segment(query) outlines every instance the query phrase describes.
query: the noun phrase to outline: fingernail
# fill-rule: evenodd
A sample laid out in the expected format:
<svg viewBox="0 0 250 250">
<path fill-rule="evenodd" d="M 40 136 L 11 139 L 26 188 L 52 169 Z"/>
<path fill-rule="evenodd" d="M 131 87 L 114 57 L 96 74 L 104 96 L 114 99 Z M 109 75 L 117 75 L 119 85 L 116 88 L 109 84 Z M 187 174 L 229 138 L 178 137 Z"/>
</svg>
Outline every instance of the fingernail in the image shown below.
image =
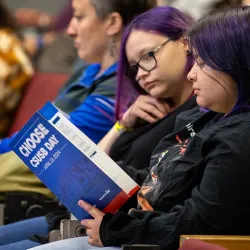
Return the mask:
<svg viewBox="0 0 250 250">
<path fill-rule="evenodd" d="M 78 205 L 84 205 L 85 204 L 83 200 L 79 200 L 78 203 Z"/>
</svg>

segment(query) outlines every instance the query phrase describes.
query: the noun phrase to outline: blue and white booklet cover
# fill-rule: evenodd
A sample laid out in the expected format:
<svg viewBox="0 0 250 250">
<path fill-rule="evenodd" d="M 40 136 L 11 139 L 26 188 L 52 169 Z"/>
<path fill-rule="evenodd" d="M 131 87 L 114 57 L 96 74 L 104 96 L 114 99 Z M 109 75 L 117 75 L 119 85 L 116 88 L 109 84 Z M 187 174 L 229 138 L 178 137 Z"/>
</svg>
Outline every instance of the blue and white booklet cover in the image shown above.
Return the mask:
<svg viewBox="0 0 250 250">
<path fill-rule="evenodd" d="M 132 195 L 136 193 L 139 187 L 120 167 L 93 142 L 67 119 L 55 106 L 48 102 L 41 110 L 36 112 L 14 139 L 10 145 L 13 150 L 19 157 L 34 173 L 54 194 L 75 217 L 79 220 L 90 217 L 83 209 L 78 206 L 78 201 L 82 199 L 105 212 L 115 213 Z"/>
</svg>

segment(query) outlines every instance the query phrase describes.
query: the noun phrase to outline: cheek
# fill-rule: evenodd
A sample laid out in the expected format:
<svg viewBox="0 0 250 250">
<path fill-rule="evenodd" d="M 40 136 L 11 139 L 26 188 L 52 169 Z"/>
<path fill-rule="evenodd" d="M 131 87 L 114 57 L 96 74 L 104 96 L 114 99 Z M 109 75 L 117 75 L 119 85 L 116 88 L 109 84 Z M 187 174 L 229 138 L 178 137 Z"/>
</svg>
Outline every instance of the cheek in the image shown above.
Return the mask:
<svg viewBox="0 0 250 250">
<path fill-rule="evenodd" d="M 159 82 L 155 87 L 151 89 L 150 93 L 153 97 L 158 98 L 167 98 L 169 95 L 169 85 L 165 82 Z"/>
<path fill-rule="evenodd" d="M 167 62 L 161 65 L 160 66 L 160 73 L 161 79 L 166 81 L 169 82 L 177 83 L 186 79 L 187 75 L 186 77 L 185 69 L 186 65 L 184 60 L 182 61 L 177 62 L 176 63 L 177 59 L 174 59 L 172 62 L 168 60 L 167 61 Z"/>
<path fill-rule="evenodd" d="M 139 82 L 138 81 L 138 85 L 143 89 L 143 85 Z"/>
<path fill-rule="evenodd" d="M 87 38 L 90 37 L 91 33 L 91 32 L 88 26 L 86 25 L 81 25 L 79 28 L 79 38 L 80 38 L 82 42 L 86 42 L 88 41 Z"/>
<path fill-rule="evenodd" d="M 201 91 L 201 92 L 197 94 L 196 99 L 197 104 L 201 107 L 209 109 L 214 106 L 214 100 L 213 96 L 212 96 Z"/>
<path fill-rule="evenodd" d="M 86 18 L 86 19 L 81 22 L 79 26 L 79 35 L 81 40 L 86 40 L 83 42 L 88 42 L 87 38 L 90 38 L 94 35 L 92 34 L 98 33 L 98 27 L 93 20 L 87 17 Z"/>
<path fill-rule="evenodd" d="M 185 54 L 181 51 L 176 51 L 176 53 L 171 53 L 171 56 L 166 56 L 166 58 L 164 62 L 165 68 L 165 70 L 170 71 L 172 75 L 181 76 L 185 73 L 185 70 L 187 62 L 187 58 L 186 54 Z"/>
<path fill-rule="evenodd" d="M 205 108 L 210 108 L 214 106 L 218 101 L 225 98 L 225 91 L 219 85 L 219 87 L 215 85 L 204 85 L 206 86 L 202 86 L 201 90 L 198 92 L 197 97 L 197 104 Z"/>
</svg>

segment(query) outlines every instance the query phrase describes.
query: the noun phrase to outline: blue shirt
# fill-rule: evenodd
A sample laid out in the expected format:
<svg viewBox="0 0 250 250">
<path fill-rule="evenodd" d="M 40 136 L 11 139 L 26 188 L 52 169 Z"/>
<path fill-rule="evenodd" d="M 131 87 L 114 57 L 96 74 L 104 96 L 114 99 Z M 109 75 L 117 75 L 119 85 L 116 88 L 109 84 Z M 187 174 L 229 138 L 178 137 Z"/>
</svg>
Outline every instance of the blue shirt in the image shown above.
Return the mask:
<svg viewBox="0 0 250 250">
<path fill-rule="evenodd" d="M 98 143 L 106 133 L 110 130 L 114 123 L 114 110 L 115 100 L 107 97 L 104 95 L 94 94 L 90 94 L 80 106 L 75 110 L 69 114 L 69 120 L 92 140 L 96 143 Z M 78 85 L 89 88 L 93 85 L 94 81 L 98 79 L 103 76 L 109 75 L 116 72 L 117 68 L 117 62 L 110 67 L 106 71 L 99 75 L 97 75 L 101 68 L 100 64 L 93 64 L 88 66 L 84 71 L 78 82 L 70 85 L 65 91 L 58 96 L 58 98 L 62 98 L 67 92 L 71 91 L 72 87 Z M 16 133 L 10 137 L 0 140 L 0 154 L 5 153 L 11 151 L 9 145 L 17 133 Z"/>
</svg>

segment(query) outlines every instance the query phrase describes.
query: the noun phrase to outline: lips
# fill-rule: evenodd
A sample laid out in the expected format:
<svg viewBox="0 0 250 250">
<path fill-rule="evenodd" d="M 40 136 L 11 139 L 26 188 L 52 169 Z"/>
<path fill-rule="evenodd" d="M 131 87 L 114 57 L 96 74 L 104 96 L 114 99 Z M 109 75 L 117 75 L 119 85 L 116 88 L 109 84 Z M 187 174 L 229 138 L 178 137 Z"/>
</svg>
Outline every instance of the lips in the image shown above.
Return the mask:
<svg viewBox="0 0 250 250">
<path fill-rule="evenodd" d="M 198 89 L 194 89 L 194 94 L 197 95 L 198 94 L 200 90 Z"/>
<path fill-rule="evenodd" d="M 79 42 L 74 42 L 74 46 L 75 48 L 79 48 L 80 46 Z"/>
<path fill-rule="evenodd" d="M 147 89 L 151 88 L 154 84 L 154 82 L 147 82 L 145 83 L 144 84 L 144 88 Z"/>
</svg>

